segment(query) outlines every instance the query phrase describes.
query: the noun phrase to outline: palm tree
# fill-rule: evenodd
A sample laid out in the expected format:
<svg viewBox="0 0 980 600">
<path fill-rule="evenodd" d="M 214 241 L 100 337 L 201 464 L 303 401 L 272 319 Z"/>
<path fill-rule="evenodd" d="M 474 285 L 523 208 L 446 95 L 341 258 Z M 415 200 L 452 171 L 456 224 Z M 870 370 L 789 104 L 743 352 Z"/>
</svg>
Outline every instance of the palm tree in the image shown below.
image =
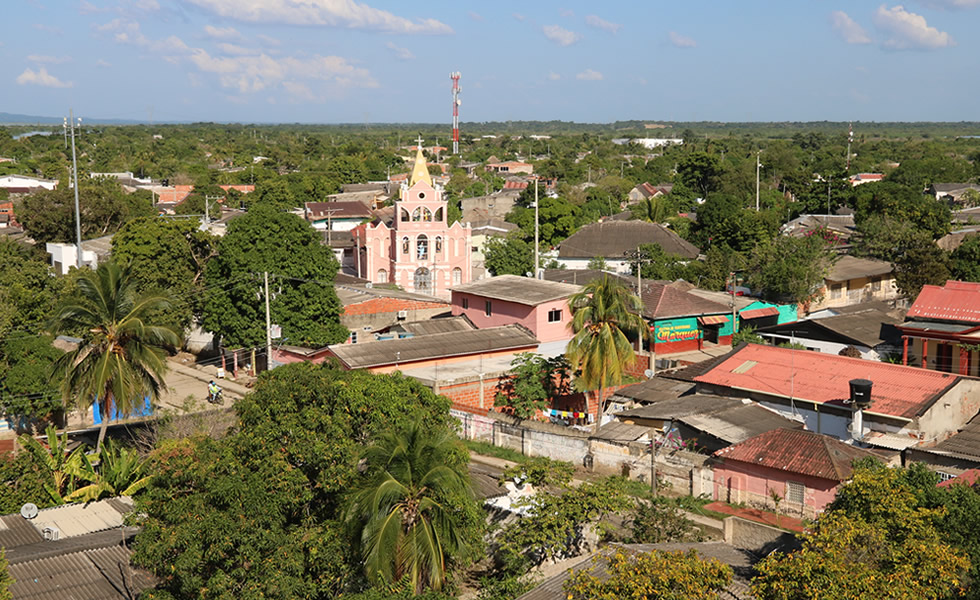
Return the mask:
<svg viewBox="0 0 980 600">
<path fill-rule="evenodd" d="M 64 375 L 62 386 L 63 402 L 85 408 L 96 402 L 102 418 L 96 452 L 101 450 L 109 418 L 114 407 L 122 414 L 131 414 L 137 401 L 148 396 L 154 402 L 165 387 L 163 379 L 166 369 L 166 351 L 179 345 L 179 336 L 171 328 L 152 324 L 153 318 L 170 305 L 164 296 L 137 294 L 129 266 L 123 267 L 109 261 L 100 265 L 96 271 L 85 270 L 79 275 L 76 294 L 61 305 L 49 325 L 54 334 L 67 333 L 80 335 L 82 340 L 77 349 L 64 355 L 55 364 L 55 369 Z"/>
<path fill-rule="evenodd" d="M 471 496 L 468 477 L 449 466 L 456 441 L 446 428 L 431 430 L 415 422 L 405 430 L 386 434 L 364 451 L 368 474 L 356 490 L 347 516 L 360 530 L 361 548 L 366 576 L 373 583 L 410 585 L 415 594 L 427 588 L 438 590 L 444 586 L 448 562 L 468 551 L 469 545 L 453 515 L 459 498 Z"/>
<path fill-rule="evenodd" d="M 569 304 L 572 314 L 570 326 L 575 334 L 566 349 L 566 356 L 573 369 L 580 372 L 579 378 L 587 390 L 597 389 L 597 413 L 594 430 L 599 430 L 603 414 L 603 387 L 621 383 L 625 366 L 634 363 L 636 356 L 626 333 L 634 332 L 641 337 L 645 331 L 645 323 L 641 315 L 642 301 L 624 286 L 607 276 L 590 282 L 579 292 L 570 297 Z"/>
<path fill-rule="evenodd" d="M 97 455 L 99 459 L 98 466 L 93 465 L 91 457 L 82 453 L 77 460 L 69 463 L 69 471 L 74 477 L 89 482 L 89 485 L 79 488 L 66 497 L 67 501 L 91 502 L 106 497 L 131 496 L 137 493 L 150 483 L 152 476 L 145 474 L 146 463 L 139 455 L 137 451 L 120 446 L 110 439 Z"/>
</svg>

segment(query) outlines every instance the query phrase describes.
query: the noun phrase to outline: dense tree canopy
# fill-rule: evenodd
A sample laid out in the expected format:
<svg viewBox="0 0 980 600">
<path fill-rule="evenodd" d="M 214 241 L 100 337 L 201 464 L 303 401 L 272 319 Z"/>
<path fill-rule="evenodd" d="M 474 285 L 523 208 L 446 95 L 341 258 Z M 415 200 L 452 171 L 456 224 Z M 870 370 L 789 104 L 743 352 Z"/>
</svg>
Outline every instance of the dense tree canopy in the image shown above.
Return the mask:
<svg viewBox="0 0 980 600">
<path fill-rule="evenodd" d="M 265 342 L 265 320 L 263 274 L 269 272 L 272 322 L 281 325 L 283 338 L 293 344 L 319 347 L 345 340 L 349 332 L 339 323 L 341 305 L 331 284 L 339 266 L 331 250 L 322 244 L 318 235 L 308 223 L 299 217 L 261 204 L 255 206 L 245 215 L 231 222 L 218 247 L 218 255 L 209 261 L 205 270 L 205 281 L 209 290 L 204 303 L 204 326 L 221 335 L 226 347 L 256 347 Z"/>
</svg>

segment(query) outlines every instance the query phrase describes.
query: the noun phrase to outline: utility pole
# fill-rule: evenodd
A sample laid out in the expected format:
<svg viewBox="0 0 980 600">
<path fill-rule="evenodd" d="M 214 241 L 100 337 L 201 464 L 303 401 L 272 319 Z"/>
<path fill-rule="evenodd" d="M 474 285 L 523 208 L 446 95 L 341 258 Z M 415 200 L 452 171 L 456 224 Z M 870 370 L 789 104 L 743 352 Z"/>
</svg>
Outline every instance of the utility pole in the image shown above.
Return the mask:
<svg viewBox="0 0 980 600">
<path fill-rule="evenodd" d="M 737 318 L 736 313 L 736 304 L 735 300 L 736 296 L 736 272 L 730 272 L 731 282 L 731 295 L 730 306 L 732 313 L 732 330 L 733 342 L 736 331 Z"/>
<path fill-rule="evenodd" d="M 221 196 L 215 196 L 205 195 L 205 224 L 209 226 L 211 222 L 209 214 L 209 201 L 214 200 L 216 202 L 222 198 Z"/>
<path fill-rule="evenodd" d="M 537 279 L 540 277 L 539 262 L 539 210 L 538 187 L 538 180 L 535 178 L 535 199 L 534 203 L 535 213 L 535 230 L 534 263 L 534 278 Z"/>
<path fill-rule="evenodd" d="M 267 365 L 267 370 L 271 369 L 272 358 L 271 349 L 271 326 L 270 303 L 270 298 L 268 278 L 268 274 L 267 270 L 264 274 L 265 300 L 266 337 Z"/>
<path fill-rule="evenodd" d="M 853 140 L 853 129 L 852 124 L 853 123 L 849 122 L 849 128 L 847 149 L 846 166 L 846 172 L 847 176 L 849 176 L 851 156 L 851 144 Z"/>
<path fill-rule="evenodd" d="M 758 212 L 760 209 L 760 170 L 761 166 L 760 159 L 761 150 L 757 151 L 756 180 L 756 211 Z"/>
<path fill-rule="evenodd" d="M 341 209 L 335 208 L 328 208 L 323 211 L 327 218 L 327 231 L 328 245 L 332 245 L 332 215 L 337 212 L 341 212 Z"/>
<path fill-rule="evenodd" d="M 69 119 L 65 120 L 63 126 L 66 130 L 66 137 L 69 130 L 70 131 L 71 141 L 74 184 L 74 202 L 76 233 L 76 266 L 79 270 L 82 266 L 82 245 L 80 219 L 79 194 L 77 162 L 75 139 L 75 133 L 76 121 L 73 115 L 73 109 L 70 109 Z M 80 126 L 82 118 L 78 118 L 77 125 Z"/>
</svg>

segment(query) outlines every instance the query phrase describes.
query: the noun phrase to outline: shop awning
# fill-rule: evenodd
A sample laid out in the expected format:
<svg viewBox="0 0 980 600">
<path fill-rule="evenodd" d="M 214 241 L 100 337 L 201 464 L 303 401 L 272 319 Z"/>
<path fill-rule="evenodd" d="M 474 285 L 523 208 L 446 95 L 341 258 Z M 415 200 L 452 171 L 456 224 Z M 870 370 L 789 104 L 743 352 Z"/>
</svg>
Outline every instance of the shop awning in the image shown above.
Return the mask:
<svg viewBox="0 0 980 600">
<path fill-rule="evenodd" d="M 779 311 L 777 307 L 765 307 L 743 311 L 738 314 L 743 319 L 752 319 L 779 315 Z"/>
<path fill-rule="evenodd" d="M 712 316 L 704 316 L 698 317 L 698 322 L 702 325 L 717 325 L 725 323 L 728 321 L 728 317 L 721 315 L 716 315 Z"/>
</svg>

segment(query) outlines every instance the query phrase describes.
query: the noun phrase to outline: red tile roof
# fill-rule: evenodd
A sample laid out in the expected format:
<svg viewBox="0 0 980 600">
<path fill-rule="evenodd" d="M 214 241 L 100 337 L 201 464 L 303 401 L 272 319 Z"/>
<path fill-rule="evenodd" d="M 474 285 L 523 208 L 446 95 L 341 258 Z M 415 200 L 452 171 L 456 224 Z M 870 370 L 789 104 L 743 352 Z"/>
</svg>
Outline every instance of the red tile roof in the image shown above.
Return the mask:
<svg viewBox="0 0 980 600">
<path fill-rule="evenodd" d="M 798 429 L 775 429 L 715 452 L 715 456 L 720 457 L 726 461 L 735 461 L 762 466 L 783 471 L 836 481 L 844 481 L 850 478 L 852 471 L 852 462 L 858 459 L 876 456 L 871 452 L 846 444 L 828 436 Z"/>
<path fill-rule="evenodd" d="M 873 381 L 872 403 L 867 412 L 911 419 L 925 412 L 941 394 L 961 378 L 955 375 L 930 370 L 809 351 L 753 344 L 747 344 L 710 370 L 694 379 L 698 382 L 821 404 L 845 406 L 844 401 L 849 398 L 849 380 L 860 378 Z"/>
<path fill-rule="evenodd" d="M 936 319 L 970 323 L 980 323 L 980 283 L 955 281 L 950 280 L 943 286 L 925 285 L 908 312 L 906 317 L 930 320 Z"/>
<path fill-rule="evenodd" d="M 361 202 L 354 201 L 350 202 L 308 202 L 304 204 L 308 219 L 326 219 L 329 215 L 335 219 L 363 219 L 370 218 L 372 214 L 371 210 Z"/>
<path fill-rule="evenodd" d="M 980 469 L 970 469 L 965 471 L 955 478 L 944 481 L 938 484 L 939 487 L 950 487 L 956 484 L 961 484 L 971 486 L 975 485 L 980 479 Z"/>
<path fill-rule="evenodd" d="M 503 189 L 517 189 L 524 190 L 529 186 L 528 182 L 516 181 L 508 181 L 504 183 Z"/>
<path fill-rule="evenodd" d="M 643 316 L 655 319 L 660 319 L 711 314 L 730 313 L 730 309 L 726 306 L 688 293 L 662 283 L 651 282 L 644 283 L 641 298 L 643 302 Z"/>
</svg>

